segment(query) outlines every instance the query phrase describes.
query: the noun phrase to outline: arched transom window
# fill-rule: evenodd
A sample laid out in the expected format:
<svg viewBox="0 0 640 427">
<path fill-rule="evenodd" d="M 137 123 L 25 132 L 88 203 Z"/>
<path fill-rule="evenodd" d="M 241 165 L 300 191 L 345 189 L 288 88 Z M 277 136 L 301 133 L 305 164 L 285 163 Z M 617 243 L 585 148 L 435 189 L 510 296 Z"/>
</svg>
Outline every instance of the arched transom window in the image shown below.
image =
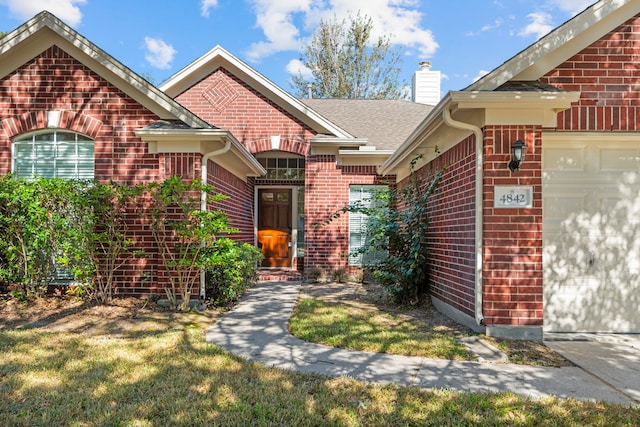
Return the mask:
<svg viewBox="0 0 640 427">
<path fill-rule="evenodd" d="M 73 179 L 93 179 L 95 162 L 94 157 L 94 140 L 84 135 L 69 131 L 57 130 L 45 130 L 22 135 L 13 140 L 13 162 L 12 167 L 14 176 L 21 178 L 32 178 L 36 176 L 47 178 L 55 177 Z"/>
</svg>

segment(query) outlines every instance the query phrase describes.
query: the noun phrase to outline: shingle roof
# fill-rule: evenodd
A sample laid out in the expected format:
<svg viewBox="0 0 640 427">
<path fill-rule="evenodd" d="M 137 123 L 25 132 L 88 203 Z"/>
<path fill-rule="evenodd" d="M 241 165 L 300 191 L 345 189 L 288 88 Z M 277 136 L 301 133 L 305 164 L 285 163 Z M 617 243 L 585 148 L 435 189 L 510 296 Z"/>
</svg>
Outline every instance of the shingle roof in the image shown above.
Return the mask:
<svg viewBox="0 0 640 427">
<path fill-rule="evenodd" d="M 409 135 L 428 114 L 432 110 L 433 106 L 402 100 L 342 99 L 310 99 L 306 98 L 300 100 L 305 104 L 332 122 L 358 138 L 368 138 L 368 145 L 374 146 L 379 150 L 393 150 L 402 144 Z"/>
</svg>

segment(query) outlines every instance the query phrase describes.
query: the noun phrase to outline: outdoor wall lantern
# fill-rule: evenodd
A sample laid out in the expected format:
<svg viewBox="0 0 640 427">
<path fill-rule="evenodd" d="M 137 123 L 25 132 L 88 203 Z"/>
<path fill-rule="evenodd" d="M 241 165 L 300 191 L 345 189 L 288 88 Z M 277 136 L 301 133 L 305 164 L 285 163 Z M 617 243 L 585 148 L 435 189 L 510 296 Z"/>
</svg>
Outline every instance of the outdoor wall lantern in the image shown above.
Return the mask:
<svg viewBox="0 0 640 427">
<path fill-rule="evenodd" d="M 518 140 L 512 145 L 511 150 L 512 158 L 508 165 L 509 169 L 513 172 L 520 169 L 520 164 L 524 161 L 526 150 L 526 144 L 522 140 Z"/>
</svg>

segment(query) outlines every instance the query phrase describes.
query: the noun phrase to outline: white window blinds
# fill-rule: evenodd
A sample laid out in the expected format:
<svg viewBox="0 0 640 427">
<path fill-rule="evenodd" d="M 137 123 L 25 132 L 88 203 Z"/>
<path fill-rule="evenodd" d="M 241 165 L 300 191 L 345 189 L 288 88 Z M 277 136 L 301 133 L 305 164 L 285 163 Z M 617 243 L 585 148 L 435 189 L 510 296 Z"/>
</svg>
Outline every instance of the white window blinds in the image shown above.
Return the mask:
<svg viewBox="0 0 640 427">
<path fill-rule="evenodd" d="M 33 133 L 16 138 L 13 143 L 13 174 L 20 178 L 32 178 L 36 176 L 46 178 L 93 179 L 95 162 L 94 157 L 94 141 L 90 138 L 73 132 L 63 131 L 48 131 Z"/>
<path fill-rule="evenodd" d="M 367 228 L 369 221 L 367 214 L 356 212 L 349 212 L 349 265 L 373 265 L 379 260 L 381 255 L 379 251 L 367 250 L 362 253 L 362 249 L 366 247 L 368 242 Z M 387 186 L 381 185 L 350 185 L 349 205 L 353 205 L 357 203 L 363 207 L 374 207 L 378 206 L 383 202 L 376 196 L 379 192 L 387 190 Z"/>
</svg>

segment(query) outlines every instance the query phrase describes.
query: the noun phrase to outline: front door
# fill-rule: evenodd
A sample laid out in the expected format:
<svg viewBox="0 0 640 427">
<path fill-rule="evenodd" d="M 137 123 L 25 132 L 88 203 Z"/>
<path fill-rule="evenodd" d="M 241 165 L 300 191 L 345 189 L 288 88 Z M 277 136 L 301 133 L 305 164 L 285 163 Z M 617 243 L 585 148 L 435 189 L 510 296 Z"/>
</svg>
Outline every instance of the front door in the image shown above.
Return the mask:
<svg viewBox="0 0 640 427">
<path fill-rule="evenodd" d="M 258 246 L 261 248 L 263 256 L 262 267 L 291 267 L 292 203 L 292 193 L 291 189 L 259 189 L 258 194 Z"/>
</svg>

